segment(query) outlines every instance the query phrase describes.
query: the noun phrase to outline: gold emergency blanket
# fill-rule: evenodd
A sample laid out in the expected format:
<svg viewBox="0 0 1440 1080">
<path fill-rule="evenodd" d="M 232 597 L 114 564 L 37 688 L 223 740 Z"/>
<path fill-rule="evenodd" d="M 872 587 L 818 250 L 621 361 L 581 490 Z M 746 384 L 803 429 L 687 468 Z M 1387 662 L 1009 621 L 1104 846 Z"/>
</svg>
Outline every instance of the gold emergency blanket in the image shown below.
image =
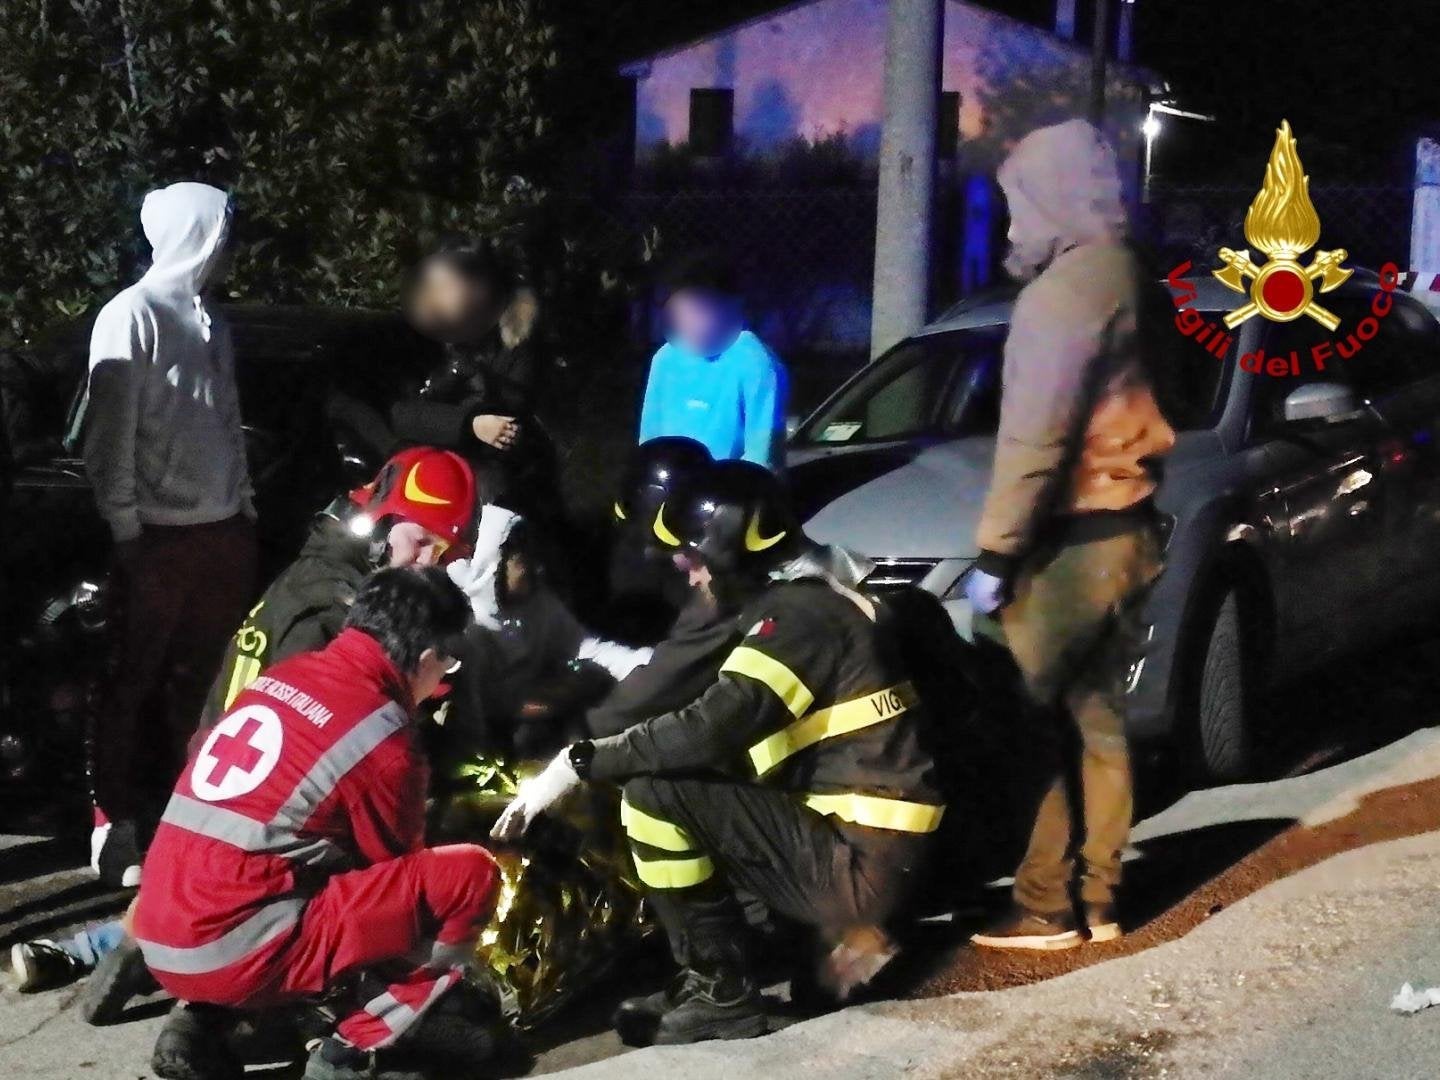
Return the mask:
<svg viewBox="0 0 1440 1080">
<path fill-rule="evenodd" d="M 535 837 L 523 850 L 495 850 L 502 877 L 496 909 L 476 948 L 477 969 L 486 973 L 509 1021 L 523 1031 L 537 1027 L 598 980 L 657 926 L 646 911 L 620 823 L 618 790 L 601 785 L 589 785 L 552 814 L 554 828 Z M 455 790 L 439 814 L 438 829 L 447 838 L 491 844 L 488 831 L 515 793 L 521 778 L 539 771 L 540 763 L 512 767 L 498 761 L 476 758 L 457 769 Z"/>
</svg>

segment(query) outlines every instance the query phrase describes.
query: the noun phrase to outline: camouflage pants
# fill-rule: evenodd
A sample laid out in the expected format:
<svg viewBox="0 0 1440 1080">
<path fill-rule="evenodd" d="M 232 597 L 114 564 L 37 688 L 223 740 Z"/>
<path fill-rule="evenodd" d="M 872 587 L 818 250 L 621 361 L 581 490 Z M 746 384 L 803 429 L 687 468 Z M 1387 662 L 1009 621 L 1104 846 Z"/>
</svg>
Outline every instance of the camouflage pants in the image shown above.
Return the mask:
<svg viewBox="0 0 1440 1080">
<path fill-rule="evenodd" d="M 1148 521 L 1098 539 L 1064 538 L 1027 558 L 1016 577 L 1012 601 L 999 612 L 1004 641 L 1019 667 L 1027 696 L 1061 723 L 1063 752 L 1056 753 L 1048 773 L 1052 778 L 1039 804 L 1027 851 L 1015 877 L 1015 901 L 1033 910 L 1050 913 L 1068 908 L 1074 884 L 1081 902 L 1112 902 L 1121 877 L 1121 854 L 1127 841 L 1133 812 L 1132 776 L 1125 728 L 1124 695 L 1127 670 L 1142 648 L 1140 610 L 1146 591 L 1161 570 L 1159 533 Z"/>
</svg>

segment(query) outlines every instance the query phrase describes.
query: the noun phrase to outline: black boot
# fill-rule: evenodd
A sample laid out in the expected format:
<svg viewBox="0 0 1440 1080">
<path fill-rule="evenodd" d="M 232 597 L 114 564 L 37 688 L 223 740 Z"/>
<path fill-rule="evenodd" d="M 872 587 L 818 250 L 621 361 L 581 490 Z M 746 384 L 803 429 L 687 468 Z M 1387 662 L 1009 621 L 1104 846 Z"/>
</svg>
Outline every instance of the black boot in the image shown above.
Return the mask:
<svg viewBox="0 0 1440 1080">
<path fill-rule="evenodd" d="M 228 1049 L 227 1038 L 236 1021 L 236 1012 L 217 1006 L 182 1002 L 171 1011 L 157 1039 L 152 1055 L 151 1069 L 160 1080 L 243 1080 L 243 1065 Z"/>
<path fill-rule="evenodd" d="M 617 1031 L 628 1045 L 675 1044 L 715 1039 L 746 1038 L 765 1033 L 766 1023 L 762 1000 L 745 962 L 745 924 L 736 899 L 721 886 L 688 890 L 677 894 L 653 893 L 648 898 L 668 933 L 673 953 L 683 970 L 665 991 L 624 1001 L 613 1017 Z"/>
<path fill-rule="evenodd" d="M 660 1019 L 665 1013 L 679 1004 L 681 991 L 685 980 L 685 970 L 674 976 L 666 987 L 651 994 L 625 999 L 617 1008 L 612 1016 L 612 1024 L 623 1043 L 630 1046 L 641 1047 L 653 1044 Z"/>
<path fill-rule="evenodd" d="M 131 998 L 157 992 L 160 988 L 146 966 L 137 942 L 127 935 L 117 949 L 103 957 L 87 981 L 82 998 L 82 1014 L 87 1022 L 93 1025 L 105 1025 L 118 1022 Z"/>
<path fill-rule="evenodd" d="M 738 952 L 735 958 L 702 968 L 690 968 L 684 972 L 676 1003 L 662 1014 L 657 1022 L 653 1041 L 655 1045 L 684 1044 L 709 1040 L 750 1038 L 764 1034 L 768 1027 L 763 1001 L 755 981 L 738 961 Z"/>
</svg>

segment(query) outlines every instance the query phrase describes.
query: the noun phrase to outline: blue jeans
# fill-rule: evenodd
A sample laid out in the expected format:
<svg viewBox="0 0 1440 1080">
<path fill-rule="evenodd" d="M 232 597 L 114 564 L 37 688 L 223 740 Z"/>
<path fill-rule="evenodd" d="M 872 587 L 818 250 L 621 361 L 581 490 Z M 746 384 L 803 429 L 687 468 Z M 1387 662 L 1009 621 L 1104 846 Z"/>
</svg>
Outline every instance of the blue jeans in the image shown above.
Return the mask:
<svg viewBox="0 0 1440 1080">
<path fill-rule="evenodd" d="M 58 946 L 87 970 L 93 970 L 104 956 L 118 949 L 125 937 L 125 932 L 121 923 L 117 920 L 88 927 L 71 937 L 57 942 Z"/>
</svg>

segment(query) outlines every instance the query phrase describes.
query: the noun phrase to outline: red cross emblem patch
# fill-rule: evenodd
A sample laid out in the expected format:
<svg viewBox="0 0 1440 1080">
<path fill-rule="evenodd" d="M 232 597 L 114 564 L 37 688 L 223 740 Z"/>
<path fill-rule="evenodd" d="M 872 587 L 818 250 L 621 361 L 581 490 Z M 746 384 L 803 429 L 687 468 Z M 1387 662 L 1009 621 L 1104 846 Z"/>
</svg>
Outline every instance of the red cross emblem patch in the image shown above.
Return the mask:
<svg viewBox="0 0 1440 1080">
<path fill-rule="evenodd" d="M 283 727 L 276 712 L 264 705 L 249 705 L 231 712 L 210 732 L 197 757 L 191 773 L 191 786 L 196 798 L 212 802 L 232 798 L 253 791 L 270 774 L 279 757 L 283 743 Z"/>
</svg>

